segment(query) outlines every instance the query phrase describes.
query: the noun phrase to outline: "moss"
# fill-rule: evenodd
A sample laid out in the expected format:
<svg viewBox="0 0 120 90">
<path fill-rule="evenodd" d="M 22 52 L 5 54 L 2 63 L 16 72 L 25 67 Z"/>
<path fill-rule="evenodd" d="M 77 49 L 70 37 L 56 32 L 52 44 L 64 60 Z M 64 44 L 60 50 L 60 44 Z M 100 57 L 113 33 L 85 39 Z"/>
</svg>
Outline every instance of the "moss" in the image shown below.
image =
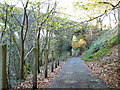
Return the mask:
<svg viewBox="0 0 120 90">
<path fill-rule="evenodd" d="M 93 58 L 96 59 L 98 59 L 103 56 L 109 53 L 110 53 L 110 49 L 108 48 L 104 48 L 100 50 L 94 54 L 93 53 Z"/>
<path fill-rule="evenodd" d="M 119 40 L 118 35 L 114 37 L 103 46 L 108 47 L 109 47 L 109 48 L 114 46 L 118 41 Z"/>
<path fill-rule="evenodd" d="M 93 54 L 89 56 L 91 57 L 87 58 L 83 57 L 83 60 L 88 61 L 92 61 L 98 59 L 103 56 L 111 52 L 109 48 L 105 48 L 101 49 L 97 52 L 96 52 Z"/>
<path fill-rule="evenodd" d="M 82 54 L 83 57 L 83 60 L 87 61 L 91 61 L 96 60 L 105 55 L 111 52 L 110 49 L 112 47 L 117 44 L 119 43 L 117 43 L 119 39 L 120 33 L 116 34 L 118 35 L 109 38 L 103 39 L 99 40 L 101 41 L 97 40 L 92 42 L 94 43 L 91 43 L 90 47 L 83 56 Z M 106 35 L 101 35 L 99 38 L 105 38 L 107 33 L 108 34 L 110 33 L 108 32 L 106 33 L 104 34 Z"/>
<path fill-rule="evenodd" d="M 86 61 L 93 61 L 94 59 L 87 58 L 83 57 L 82 59 Z"/>
<path fill-rule="evenodd" d="M 83 60 L 90 61 L 92 61 L 98 59 L 103 56 L 109 53 L 110 53 L 110 48 L 113 44 L 117 42 L 118 38 L 118 36 L 113 37 L 109 42 L 107 42 L 104 46 L 103 44 L 104 48 L 99 49 L 98 51 L 93 53 L 94 54 L 89 55 L 89 57 L 84 57 Z"/>
</svg>

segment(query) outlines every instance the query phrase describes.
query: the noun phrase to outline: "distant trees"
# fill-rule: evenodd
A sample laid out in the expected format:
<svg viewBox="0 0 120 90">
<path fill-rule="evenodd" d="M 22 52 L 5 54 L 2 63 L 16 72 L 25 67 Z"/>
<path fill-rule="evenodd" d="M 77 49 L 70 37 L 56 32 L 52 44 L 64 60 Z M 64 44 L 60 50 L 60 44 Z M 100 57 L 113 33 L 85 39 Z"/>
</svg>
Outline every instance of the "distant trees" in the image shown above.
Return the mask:
<svg viewBox="0 0 120 90">
<path fill-rule="evenodd" d="M 56 58 L 60 60 L 63 60 L 68 52 L 66 48 L 68 47 L 71 42 L 72 35 L 75 30 L 80 28 L 78 23 L 71 21 L 66 18 L 61 18 L 56 16 L 59 14 L 56 10 L 57 6 L 57 2 L 52 2 L 52 3 L 48 1 L 42 2 L 37 2 L 35 1 L 31 2 L 28 0 L 24 1 L 22 0 L 18 2 L 22 4 L 22 7 L 17 7 L 17 3 L 14 5 L 9 5 L 6 1 L 2 4 L 0 4 L 0 43 L 6 43 L 8 47 L 7 52 L 8 56 L 7 61 L 7 70 L 9 85 L 14 85 L 16 82 L 16 80 L 23 79 L 28 74 L 32 73 L 32 66 L 34 54 L 33 53 L 33 48 L 36 47 L 38 51 L 37 57 L 38 65 L 37 69 L 38 73 L 41 73 L 40 67 L 46 61 L 44 60 L 46 53 L 46 49 L 48 50 L 47 55 L 48 53 L 48 62 L 51 58 L 52 60 Z M 42 11 L 43 7 L 47 7 L 44 13 Z M 60 65 L 58 61 L 56 63 L 56 65 Z M 54 51 L 54 56 L 52 52 L 52 51 Z M 61 58 L 59 57 L 64 56 Z M 63 52 L 64 54 L 61 53 Z"/>
</svg>

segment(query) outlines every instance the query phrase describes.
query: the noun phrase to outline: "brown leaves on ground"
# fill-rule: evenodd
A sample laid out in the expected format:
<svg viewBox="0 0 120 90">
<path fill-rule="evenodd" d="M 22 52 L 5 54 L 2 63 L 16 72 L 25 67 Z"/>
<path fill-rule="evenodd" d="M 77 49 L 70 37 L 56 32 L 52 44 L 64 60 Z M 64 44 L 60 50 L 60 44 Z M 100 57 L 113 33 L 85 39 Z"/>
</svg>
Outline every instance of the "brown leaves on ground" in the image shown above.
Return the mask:
<svg viewBox="0 0 120 90">
<path fill-rule="evenodd" d="M 39 69 L 41 69 L 41 73 L 37 75 L 37 88 L 47 88 L 50 84 L 52 80 L 52 78 L 56 76 L 57 73 L 61 68 L 64 63 L 65 62 L 61 61 L 59 66 L 55 69 L 54 68 L 54 72 L 51 72 L 51 63 L 49 63 L 48 68 L 48 77 L 46 78 L 44 78 L 44 73 L 45 69 L 43 65 L 41 68 Z M 19 83 L 17 86 L 13 87 L 15 89 L 19 89 L 32 88 L 33 86 L 33 81 L 32 83 L 33 77 L 33 75 L 28 75 L 25 81 Z"/>
<path fill-rule="evenodd" d="M 85 64 L 87 65 L 88 69 L 94 73 L 95 73 L 96 77 L 97 76 L 106 82 L 107 85 L 112 88 L 120 88 L 120 77 L 119 79 L 120 73 L 120 68 L 119 63 L 120 63 L 118 55 L 118 47 L 119 45 L 116 46 L 111 49 L 112 52 L 102 57 L 98 60 L 94 61 L 86 61 Z"/>
</svg>

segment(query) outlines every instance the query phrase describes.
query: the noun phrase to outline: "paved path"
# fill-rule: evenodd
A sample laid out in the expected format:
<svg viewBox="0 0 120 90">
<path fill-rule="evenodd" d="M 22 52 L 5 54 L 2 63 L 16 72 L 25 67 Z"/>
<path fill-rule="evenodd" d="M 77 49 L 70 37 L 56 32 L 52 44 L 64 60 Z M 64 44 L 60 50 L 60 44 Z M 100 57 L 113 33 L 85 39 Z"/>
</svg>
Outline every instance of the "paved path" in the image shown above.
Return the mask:
<svg viewBox="0 0 120 90">
<path fill-rule="evenodd" d="M 83 63 L 83 61 L 78 57 L 73 57 L 67 60 L 67 61 L 62 68 L 58 73 L 56 77 L 54 78 L 53 79 L 53 84 L 52 82 L 50 86 L 48 87 L 50 88 L 106 88 L 106 87 L 105 83 L 101 80 L 99 79 L 91 73 Z"/>
</svg>

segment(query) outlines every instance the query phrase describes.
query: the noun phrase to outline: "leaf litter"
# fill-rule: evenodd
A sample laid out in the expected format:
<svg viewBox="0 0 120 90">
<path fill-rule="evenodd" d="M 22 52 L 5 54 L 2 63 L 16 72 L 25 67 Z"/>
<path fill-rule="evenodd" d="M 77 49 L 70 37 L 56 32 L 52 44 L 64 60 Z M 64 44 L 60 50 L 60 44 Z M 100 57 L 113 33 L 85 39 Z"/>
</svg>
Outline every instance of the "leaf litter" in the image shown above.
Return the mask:
<svg viewBox="0 0 120 90">
<path fill-rule="evenodd" d="M 89 70 L 91 71 L 97 76 L 101 79 L 105 81 L 108 87 L 113 88 L 120 88 L 120 80 L 119 76 L 120 72 L 120 68 L 119 63 L 120 63 L 118 53 L 119 53 L 118 48 L 119 45 L 114 46 L 116 47 L 111 48 L 111 50 L 112 52 L 102 57 L 97 60 L 93 61 L 85 61 L 85 63 Z"/>
<path fill-rule="evenodd" d="M 62 61 L 61 61 L 59 66 L 56 66 L 58 67 L 54 69 L 54 72 L 51 72 L 51 63 L 48 64 L 48 77 L 46 78 L 44 78 L 44 73 L 45 69 L 43 65 L 40 69 L 41 71 L 41 73 L 37 75 L 37 88 L 47 88 L 50 84 L 52 80 L 52 78 L 56 76 L 57 72 L 62 68 L 62 65 L 66 62 Z M 22 81 L 24 82 L 19 82 L 17 86 L 14 86 L 13 89 L 22 89 L 29 88 L 33 88 L 33 84 L 32 79 L 33 81 L 33 74 L 32 76 L 31 74 L 27 76 L 26 80 Z"/>
</svg>

